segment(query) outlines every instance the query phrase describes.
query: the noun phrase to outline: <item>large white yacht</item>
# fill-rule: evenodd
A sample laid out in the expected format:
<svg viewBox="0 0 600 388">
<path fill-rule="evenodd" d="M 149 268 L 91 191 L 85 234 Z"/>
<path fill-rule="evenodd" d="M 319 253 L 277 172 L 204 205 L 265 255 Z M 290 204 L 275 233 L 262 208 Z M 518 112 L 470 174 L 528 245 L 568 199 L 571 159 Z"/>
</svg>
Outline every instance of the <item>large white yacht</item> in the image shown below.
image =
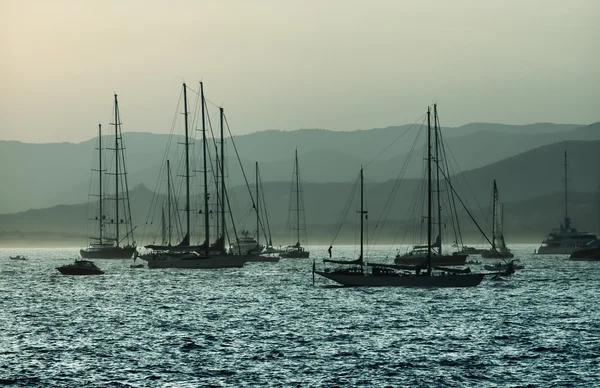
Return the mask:
<svg viewBox="0 0 600 388">
<path fill-rule="evenodd" d="M 559 226 L 559 228 L 551 231 L 542 242 L 542 244 L 536 254 L 572 254 L 576 249 L 584 247 L 590 242 L 596 239 L 596 235 L 586 232 L 580 232 L 571 226 L 571 220 L 568 216 L 568 202 L 567 157 L 567 153 L 565 150 L 564 157 L 564 168 L 565 209 L 564 223 Z"/>
<path fill-rule="evenodd" d="M 550 232 L 542 242 L 542 244 L 536 254 L 572 254 L 576 249 L 584 247 L 591 241 L 596 240 L 596 235 L 586 232 L 579 232 L 578 230 L 570 226 L 570 218 L 565 217 L 564 224 Z"/>
</svg>

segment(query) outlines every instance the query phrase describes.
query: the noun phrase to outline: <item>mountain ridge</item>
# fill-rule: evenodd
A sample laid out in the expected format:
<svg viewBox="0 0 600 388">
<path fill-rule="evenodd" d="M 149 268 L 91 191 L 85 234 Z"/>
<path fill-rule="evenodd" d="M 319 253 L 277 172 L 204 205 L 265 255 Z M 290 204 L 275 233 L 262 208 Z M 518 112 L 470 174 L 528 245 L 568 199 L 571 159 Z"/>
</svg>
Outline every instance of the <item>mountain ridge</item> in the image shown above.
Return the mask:
<svg viewBox="0 0 600 388">
<path fill-rule="evenodd" d="M 399 128 L 408 128 L 412 125 L 346 132 L 322 130 L 305 130 L 317 134 L 325 134 L 332 137 L 314 139 L 306 137 L 303 131 L 277 131 L 288 140 L 283 144 L 264 142 L 272 137 L 270 132 L 261 132 L 233 137 L 246 171 L 253 171 L 254 161 L 260 161 L 263 181 L 279 181 L 289 179 L 293 164 L 293 150 L 298 146 L 302 176 L 308 182 L 327 182 L 348 180 L 360 165 L 370 163 L 377 167 L 371 178 L 380 181 L 395 178 L 412 143 L 417 135 L 410 131 L 402 138 Z M 50 143 L 46 144 L 16 143 L 12 141 L 0 141 L 0 180 L 5 185 L 0 197 L 0 213 L 13 212 L 30 208 L 52 206 L 60 199 L 72 203 L 80 198 L 86 198 L 95 156 L 96 138 L 79 143 Z M 566 139 L 600 140 L 600 131 L 595 129 L 600 123 L 595 123 L 589 126 L 572 128 L 568 125 L 553 124 L 550 129 L 555 132 L 540 134 L 501 134 L 483 129 L 469 135 L 454 136 L 450 128 L 442 130 L 451 150 L 457 157 L 461 172 L 475 169 L 543 144 L 559 142 Z M 154 186 L 158 178 L 161 160 L 167 157 L 176 162 L 180 157 L 175 146 L 179 138 L 172 139 L 170 150 L 165 149 L 169 135 L 128 132 L 123 135 L 125 140 L 129 178 L 132 185 L 143 183 L 150 187 Z M 228 158 L 230 180 L 233 185 L 244 182 L 232 149 L 229 143 Z M 413 160 L 407 171 L 407 177 L 420 177 L 420 163 Z M 523 126 L 507 126 L 516 131 Z M 418 143 L 416 152 L 421 152 L 422 146 Z M 297 139 L 302 139 L 303 144 L 297 144 Z M 497 145 L 490 148 L 490 141 Z M 197 156 L 198 148 L 192 153 Z M 467 126 L 476 128 L 474 123 Z"/>
</svg>

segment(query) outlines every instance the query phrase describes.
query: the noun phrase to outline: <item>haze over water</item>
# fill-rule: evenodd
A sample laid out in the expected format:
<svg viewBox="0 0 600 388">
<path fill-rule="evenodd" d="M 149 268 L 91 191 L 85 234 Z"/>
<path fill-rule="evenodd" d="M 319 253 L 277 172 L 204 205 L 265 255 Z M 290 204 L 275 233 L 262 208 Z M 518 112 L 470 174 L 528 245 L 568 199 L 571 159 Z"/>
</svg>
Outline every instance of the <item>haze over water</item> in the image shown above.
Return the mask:
<svg viewBox="0 0 600 388">
<path fill-rule="evenodd" d="M 600 286 L 600 267 L 594 263 L 565 261 L 565 256 L 532 257 L 533 244 L 511 247 L 527 268 L 501 281 L 487 279 L 478 287 L 468 289 L 340 288 L 320 280 L 312 287 L 311 260 L 282 260 L 279 264 L 263 263 L 247 264 L 243 269 L 206 271 L 130 269 L 131 260 L 97 260 L 97 264 L 107 272 L 104 276 L 76 277 L 62 276 L 54 268 L 73 259 L 76 249 L 43 249 L 19 250 L 30 258 L 22 262 L 8 260 L 17 250 L 0 249 L 0 326 L 0 381 L 10 384 L 45 387 L 122 385 L 127 386 L 332 386 L 349 385 L 393 386 L 564 386 L 591 387 L 597 385 L 599 376 L 597 346 L 600 341 L 600 303 L 595 294 Z M 336 246 L 335 255 L 354 257 L 356 248 Z M 390 254 L 388 246 L 371 249 L 371 257 Z M 326 246 L 310 247 L 314 257 L 322 259 Z"/>
</svg>

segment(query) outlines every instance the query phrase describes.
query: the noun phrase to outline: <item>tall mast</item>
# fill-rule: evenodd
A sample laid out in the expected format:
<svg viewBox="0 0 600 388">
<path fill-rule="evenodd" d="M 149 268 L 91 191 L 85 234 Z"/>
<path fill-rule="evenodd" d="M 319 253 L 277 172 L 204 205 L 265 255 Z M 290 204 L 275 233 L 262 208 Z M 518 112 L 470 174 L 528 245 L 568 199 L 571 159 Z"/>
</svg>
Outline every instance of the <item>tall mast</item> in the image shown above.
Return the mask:
<svg viewBox="0 0 600 388">
<path fill-rule="evenodd" d="M 366 213 L 364 210 L 364 189 L 363 168 L 361 164 L 360 177 L 360 198 L 361 202 L 360 207 L 361 205 L 360 212 L 360 256 L 361 272 L 363 272 L 364 261 L 363 257 L 364 245 L 364 217 Z"/>
<path fill-rule="evenodd" d="M 221 233 L 223 240 L 223 250 L 225 250 L 225 233 L 226 229 L 225 224 L 225 185 L 224 146 L 224 112 L 223 107 L 220 107 L 220 118 L 221 152 L 221 201 L 222 205 L 221 220 Z"/>
<path fill-rule="evenodd" d="M 203 82 L 200 82 L 201 101 L 202 109 L 202 122 L 203 144 L 203 172 L 204 194 L 204 211 L 205 233 L 205 239 L 206 243 L 205 250 L 205 256 L 208 257 L 210 252 L 209 225 L 209 208 L 208 201 L 209 197 L 208 192 L 207 169 L 207 148 L 206 139 L 205 116 L 205 101 L 203 87 Z"/>
<path fill-rule="evenodd" d="M 440 181 L 439 179 L 440 165 L 438 148 L 439 146 L 438 131 L 439 131 L 437 111 L 437 104 L 434 104 L 434 122 L 435 144 L 436 173 L 437 209 L 438 234 L 440 244 L 438 248 L 438 252 L 441 257 L 442 254 L 442 224 L 441 213 L 440 190 Z"/>
<path fill-rule="evenodd" d="M 189 180 L 190 176 L 189 171 L 189 146 L 188 123 L 187 91 L 186 84 L 183 82 L 184 108 L 185 136 L 185 164 L 186 172 L 185 176 L 186 182 L 186 203 L 185 207 L 186 215 L 186 235 L 188 239 L 188 244 L 189 246 L 190 230 L 190 201 L 189 197 L 190 195 Z"/>
<path fill-rule="evenodd" d="M 498 195 L 496 181 L 494 178 L 493 185 L 493 197 L 492 228 L 492 250 L 496 250 L 496 218 Z"/>
<path fill-rule="evenodd" d="M 217 237 L 217 241 L 219 240 L 220 230 L 220 215 L 219 217 L 220 212 L 222 196 L 220 188 L 220 180 L 219 182 L 221 172 L 220 171 L 220 154 L 219 150 L 218 143 L 214 138 L 214 133 L 213 135 L 213 143 L 215 150 L 215 173 L 214 173 L 216 197 L 216 203 L 215 234 Z"/>
<path fill-rule="evenodd" d="M 564 154 L 564 176 L 565 198 L 565 216 L 564 225 L 565 229 L 569 228 L 570 226 L 570 221 L 568 217 L 568 172 L 567 165 L 568 167 L 567 158 L 567 152 L 565 149 Z"/>
<path fill-rule="evenodd" d="M 428 249 L 427 259 L 428 273 L 431 274 L 432 244 L 432 191 L 431 186 L 432 182 L 431 159 L 432 155 L 431 150 L 431 127 L 430 118 L 431 114 L 430 109 L 428 106 L 427 117 L 428 132 L 427 137 L 427 164 L 428 186 L 428 214 L 427 218 L 428 222 L 428 233 L 427 231 Z"/>
<path fill-rule="evenodd" d="M 295 154 L 295 161 L 296 183 L 296 208 L 297 230 L 297 242 L 299 246 L 300 240 L 300 227 L 299 214 L 300 216 L 299 199 L 300 192 L 299 183 L 299 173 L 298 158 L 297 149 L 296 147 Z"/>
<path fill-rule="evenodd" d="M 165 214 L 164 203 L 162 206 L 161 229 L 161 235 L 162 241 L 161 239 L 161 244 L 165 245 L 167 242 L 166 229 L 165 222 L 166 224 L 165 218 Z"/>
<path fill-rule="evenodd" d="M 256 209 L 256 227 L 257 233 L 256 231 L 257 252 L 259 251 L 258 247 L 260 246 L 259 242 L 259 238 L 260 234 L 259 231 L 259 179 L 258 166 L 258 162 L 255 162 L 256 194 L 255 211 Z"/>
<path fill-rule="evenodd" d="M 504 240 L 503 231 L 504 226 L 503 222 L 504 216 L 504 205 L 499 203 L 500 213 L 500 224 L 501 226 L 500 235 L 502 238 L 502 240 Z"/>
<path fill-rule="evenodd" d="M 260 186 L 260 190 L 259 193 L 262 193 L 262 202 L 263 206 L 265 209 L 265 214 L 264 221 L 266 224 L 266 232 L 265 236 L 266 242 L 270 248 L 271 246 L 272 248 L 272 238 L 271 234 L 269 221 L 267 208 L 262 185 L 262 180 L 260 176 L 260 172 L 258 170 L 258 181 Z M 263 223 L 263 232 L 264 230 L 265 225 Z"/>
<path fill-rule="evenodd" d="M 98 170 L 99 176 L 99 218 L 98 216 L 99 224 L 99 243 L 102 244 L 103 234 L 103 221 L 102 217 L 103 213 L 102 180 L 102 140 L 101 125 L 99 122 L 98 127 L 99 132 L 98 139 L 99 161 L 99 166 Z"/>
<path fill-rule="evenodd" d="M 119 247 L 119 160 L 118 151 L 119 147 L 118 140 L 119 117 L 118 104 L 117 94 L 114 94 L 115 114 L 115 216 L 116 234 L 115 238 L 116 246 Z"/>
<path fill-rule="evenodd" d="M 170 160 L 167 160 L 167 175 L 168 197 L 168 246 L 171 246 L 172 229 L 171 220 L 171 177 Z"/>
</svg>

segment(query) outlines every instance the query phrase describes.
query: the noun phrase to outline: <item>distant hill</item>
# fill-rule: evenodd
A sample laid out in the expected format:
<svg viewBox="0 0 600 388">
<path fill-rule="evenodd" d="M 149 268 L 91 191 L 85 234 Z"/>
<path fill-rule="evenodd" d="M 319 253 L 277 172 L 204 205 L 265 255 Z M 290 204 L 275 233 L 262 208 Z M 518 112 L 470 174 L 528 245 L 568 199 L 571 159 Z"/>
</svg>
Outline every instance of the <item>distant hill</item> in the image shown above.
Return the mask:
<svg viewBox="0 0 600 388">
<path fill-rule="evenodd" d="M 489 225 L 492 180 L 497 179 L 501 200 L 505 205 L 505 230 L 510 241 L 538 241 L 549 229 L 557 226 L 564 216 L 563 152 L 567 150 L 569 157 L 569 213 L 577 227 L 593 231 L 600 229 L 600 141 L 569 141 L 540 147 L 484 167 L 456 175 L 452 179 L 454 186 L 482 226 Z M 382 226 L 381 243 L 392 240 L 411 224 L 420 224 L 418 207 L 414 203 L 415 195 L 423 201 L 422 181 L 418 179 L 401 179 L 384 227 L 378 223 L 395 181 L 378 182 L 370 178 L 373 167 L 367 167 L 365 171 L 366 183 L 365 194 L 369 215 L 370 233 Z M 36 234 L 47 237 L 48 232 L 71 236 L 79 235 L 82 240 L 94 230 L 86 228 L 88 204 L 64 205 L 12 214 L 0 215 L 0 229 L 4 232 L 0 236 Z M 316 183 L 304 182 L 303 190 L 310 241 L 326 242 L 332 236 L 357 176 L 356 171 L 353 176 L 347 176 L 347 182 Z M 264 182 L 263 189 L 268 208 L 273 235 L 285 244 L 289 243 L 287 223 L 290 198 L 290 180 L 283 182 Z M 147 243 L 158 236 L 160 214 L 148 215 L 152 201 L 164 202 L 164 196 L 156 198 L 154 193 L 143 185 L 131 191 L 133 217 L 138 240 Z M 238 229 L 254 230 L 255 220 L 247 188 L 243 186 L 235 186 L 229 190 Z M 464 233 L 471 239 L 478 239 L 478 233 L 459 204 Z M 201 224 L 197 193 L 199 189 L 195 185 L 192 205 L 194 212 L 193 228 L 199 228 Z M 352 225 L 356 203 L 349 208 L 350 217 L 348 221 Z M 340 235 L 347 240 L 352 237 L 352 233 L 344 232 Z"/>
<path fill-rule="evenodd" d="M 318 130 L 277 131 L 273 130 L 234 137 L 245 170 L 251 175 L 255 161 L 260 161 L 263 181 L 289 181 L 292 171 L 294 149 L 298 148 L 303 181 L 319 183 L 348 181 L 362 164 L 372 166 L 371 180 L 382 182 L 397 177 L 421 125 L 403 126 L 345 132 Z M 77 144 L 68 143 L 30 144 L 12 141 L 0 141 L 0 180 L 3 186 L 0 196 L 0 213 L 13 212 L 62 204 L 78 203 L 87 200 L 92 167 L 96 161 L 96 138 Z M 478 168 L 543 145 L 568 140 L 600 140 L 600 131 L 595 130 L 599 124 L 582 127 L 576 125 L 536 124 L 520 126 L 482 123 L 442 129 L 454 158 L 462 171 Z M 127 152 L 127 166 L 131 187 L 142 183 L 151 188 L 155 187 L 161 163 L 167 158 L 171 159 L 175 175 L 182 175 L 177 167 L 181 158 L 181 137 L 174 137 L 167 152 L 169 136 L 136 132 L 123 134 Z M 229 181 L 234 185 L 243 183 L 242 175 L 230 140 L 226 140 L 228 148 Z M 413 158 L 407 168 L 406 177 L 420 177 L 420 160 Z M 195 158 L 192 170 L 199 170 L 200 146 L 190 149 Z M 423 129 L 415 153 L 423 152 Z"/>
<path fill-rule="evenodd" d="M 494 123 L 471 123 L 453 129 L 449 132 L 457 136 L 463 136 L 478 132 L 493 132 L 511 134 L 527 134 L 531 135 L 559 133 L 571 130 L 582 126 L 583 125 L 571 124 L 538 123 L 523 125 L 510 125 Z"/>
<path fill-rule="evenodd" d="M 20 213 L 0 215 L 0 246 L 23 246 L 23 244 L 39 246 L 85 246 L 88 236 L 94 235 L 95 223 L 86 221 L 87 204 L 61 205 L 46 209 L 32 210 Z M 539 242 L 552 229 L 558 227 L 564 216 L 562 193 L 555 193 L 517 202 L 505 202 L 505 235 L 508 243 Z M 306 213 L 308 241 L 313 244 L 330 244 L 339 226 L 341 213 L 352 184 L 341 183 L 337 184 L 308 184 L 306 190 L 312 194 L 306 198 Z M 386 195 L 381 191 L 379 185 L 369 184 L 365 194 L 368 203 L 369 217 L 367 228 L 370 243 L 387 244 L 391 243 L 402 244 L 418 243 L 412 232 L 424 229 L 420 218 L 407 215 L 406 207 L 396 206 L 384 224 L 379 221 Z M 270 222 L 274 245 L 285 245 L 292 242 L 287 226 L 289 188 L 280 183 L 273 183 L 264 188 L 269 199 Z M 581 230 L 600 232 L 600 201 L 597 193 L 582 193 L 572 192 L 569 212 L 574 226 Z M 159 238 L 160 218 L 148 219 L 145 210 L 150 207 L 152 193 L 144 188 L 138 188 L 131 193 L 136 205 L 133 209 L 136 239 L 140 245 L 155 242 Z M 255 219 L 248 202 L 240 201 L 234 214 L 238 232 L 243 229 L 254 230 Z M 468 243 L 485 243 L 476 227 L 461 208 L 459 215 L 463 237 Z M 354 206 L 340 231 L 336 244 L 351 243 L 356 237 Z M 486 204 L 480 210 L 473 206 L 471 210 L 485 232 L 490 233 L 491 208 Z M 193 218 L 194 234 L 196 241 L 201 239 L 198 232 L 200 221 L 196 213 Z M 445 224 L 445 240 L 449 243 L 455 239 L 450 234 L 450 226 Z M 397 200 L 397 204 L 411 202 L 401 194 Z M 242 193 L 238 191 L 231 196 L 239 197 Z M 318 202 L 312 202 L 315 196 L 320 198 Z"/>
<path fill-rule="evenodd" d="M 569 190 L 575 192 L 597 192 L 600 188 L 600 141 L 566 141 L 559 143 L 543 146 L 480 168 L 464 172 L 455 180 L 462 189 L 465 185 L 460 182 L 468 182 L 476 197 L 480 199 L 491 192 L 491 179 L 497 179 L 503 200 L 510 201 L 519 201 L 545 195 L 550 193 L 564 191 L 564 151 L 568 152 L 568 180 Z M 488 184 L 481 184 L 487 180 Z"/>
</svg>

